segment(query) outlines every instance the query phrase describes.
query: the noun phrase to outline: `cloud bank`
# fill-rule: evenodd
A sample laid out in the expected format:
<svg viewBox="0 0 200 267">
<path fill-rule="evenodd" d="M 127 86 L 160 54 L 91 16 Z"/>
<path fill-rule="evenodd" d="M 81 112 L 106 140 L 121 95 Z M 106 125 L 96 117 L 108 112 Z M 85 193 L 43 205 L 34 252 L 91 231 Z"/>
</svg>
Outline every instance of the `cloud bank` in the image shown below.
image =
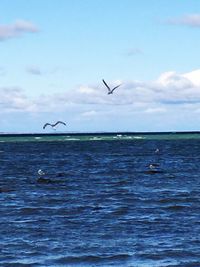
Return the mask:
<svg viewBox="0 0 200 267">
<path fill-rule="evenodd" d="M 115 107 L 124 106 L 128 106 L 130 110 L 137 112 L 152 113 L 163 113 L 174 106 L 178 107 L 182 106 L 195 109 L 199 109 L 200 101 L 200 70 L 196 70 L 185 74 L 178 74 L 172 71 L 163 73 L 154 81 L 145 82 L 141 81 L 121 81 L 123 85 L 116 90 L 113 95 L 107 95 L 107 90 L 101 82 L 95 85 L 83 85 L 73 90 L 68 90 L 66 87 L 66 91 L 56 94 L 45 94 L 33 99 L 28 97 L 24 92 L 22 88 L 11 87 L 3 88 L 0 87 L 0 102 L 1 112 L 28 112 L 33 113 L 46 112 L 63 111 L 77 107 L 92 107 L 88 110 L 87 108 L 83 113 L 83 117 L 95 116 L 97 106 L 99 111 L 103 112 L 107 109 L 111 110 Z M 110 83 L 110 86 L 114 86 L 120 82 L 118 81 Z"/>
<path fill-rule="evenodd" d="M 17 111 L 26 112 L 32 112 L 35 110 L 34 107 L 34 101 L 32 101 L 26 96 L 21 88 L 15 87 L 1 87 L 0 90 L 0 108 L 2 113 L 7 112 L 19 112 Z"/>
<path fill-rule="evenodd" d="M 172 18 L 168 20 L 168 23 L 178 25 L 184 25 L 192 27 L 200 27 L 200 14 L 189 14 L 178 18 Z"/>
<path fill-rule="evenodd" d="M 8 39 L 13 38 L 19 37 L 26 33 L 35 33 L 39 31 L 36 25 L 35 25 L 31 22 L 24 20 L 18 20 L 11 24 L 6 25 L 0 24 L 0 41 L 3 41 Z"/>
</svg>

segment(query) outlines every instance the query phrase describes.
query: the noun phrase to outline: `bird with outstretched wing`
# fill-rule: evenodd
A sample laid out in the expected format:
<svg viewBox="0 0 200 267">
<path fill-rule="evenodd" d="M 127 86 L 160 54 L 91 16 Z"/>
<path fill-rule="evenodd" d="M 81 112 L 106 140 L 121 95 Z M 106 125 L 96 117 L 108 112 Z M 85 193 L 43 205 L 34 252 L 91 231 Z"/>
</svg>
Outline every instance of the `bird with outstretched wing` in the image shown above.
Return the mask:
<svg viewBox="0 0 200 267">
<path fill-rule="evenodd" d="M 62 124 L 66 126 L 66 123 L 61 121 L 57 121 L 55 124 L 47 123 L 44 124 L 43 129 L 44 129 L 48 126 L 54 127 L 58 125 L 58 124 Z"/>
<path fill-rule="evenodd" d="M 107 88 L 108 90 L 108 94 L 113 94 L 114 90 L 118 88 L 120 85 L 121 87 L 121 84 L 116 86 L 115 87 L 111 89 L 105 81 L 103 78 L 102 80 L 104 84 Z"/>
</svg>

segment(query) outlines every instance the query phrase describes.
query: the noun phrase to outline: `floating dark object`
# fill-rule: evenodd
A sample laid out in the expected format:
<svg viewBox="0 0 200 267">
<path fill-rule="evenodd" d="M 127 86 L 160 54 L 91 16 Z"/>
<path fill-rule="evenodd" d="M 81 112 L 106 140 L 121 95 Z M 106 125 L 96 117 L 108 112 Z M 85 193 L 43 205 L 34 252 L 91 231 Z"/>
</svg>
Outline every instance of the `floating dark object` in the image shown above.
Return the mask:
<svg viewBox="0 0 200 267">
<path fill-rule="evenodd" d="M 0 193 L 6 193 L 14 191 L 14 190 L 7 188 L 0 188 Z"/>
<path fill-rule="evenodd" d="M 44 177 L 40 177 L 37 179 L 37 183 L 42 184 L 62 184 L 66 181 L 62 180 L 59 180 L 55 178 L 57 177 L 53 177 L 56 179 L 51 179 Z"/>
<path fill-rule="evenodd" d="M 150 174 L 163 173 L 165 173 L 163 171 L 159 170 L 158 170 L 154 169 L 156 170 L 151 170 L 145 171 L 145 173 Z"/>
<path fill-rule="evenodd" d="M 48 184 L 53 182 L 53 181 L 47 178 L 43 178 L 41 177 L 37 179 L 38 184 L 39 183 Z"/>
<path fill-rule="evenodd" d="M 159 173 L 163 173 L 163 171 L 158 169 L 158 168 L 160 164 L 158 163 L 153 163 L 148 166 L 149 168 L 149 170 L 144 173 L 152 174 Z"/>
</svg>

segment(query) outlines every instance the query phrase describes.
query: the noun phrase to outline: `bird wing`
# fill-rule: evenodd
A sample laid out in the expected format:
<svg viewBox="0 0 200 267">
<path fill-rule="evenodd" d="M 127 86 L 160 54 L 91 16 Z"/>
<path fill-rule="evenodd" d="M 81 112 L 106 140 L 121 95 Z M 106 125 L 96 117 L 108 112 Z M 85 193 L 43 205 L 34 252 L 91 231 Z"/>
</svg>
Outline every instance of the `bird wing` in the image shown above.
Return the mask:
<svg viewBox="0 0 200 267">
<path fill-rule="evenodd" d="M 66 123 L 65 123 L 61 121 L 57 121 L 53 126 L 55 126 L 59 124 L 62 124 L 66 126 Z"/>
<path fill-rule="evenodd" d="M 117 86 L 112 89 L 112 92 L 120 86 L 121 86 L 121 84 Z"/>
<path fill-rule="evenodd" d="M 51 126 L 53 126 L 49 123 L 45 123 L 43 127 L 44 130 L 48 125 Z"/>
<path fill-rule="evenodd" d="M 102 80 L 104 84 L 107 88 L 110 92 L 111 90 L 109 86 L 108 86 L 104 79 Z"/>
</svg>

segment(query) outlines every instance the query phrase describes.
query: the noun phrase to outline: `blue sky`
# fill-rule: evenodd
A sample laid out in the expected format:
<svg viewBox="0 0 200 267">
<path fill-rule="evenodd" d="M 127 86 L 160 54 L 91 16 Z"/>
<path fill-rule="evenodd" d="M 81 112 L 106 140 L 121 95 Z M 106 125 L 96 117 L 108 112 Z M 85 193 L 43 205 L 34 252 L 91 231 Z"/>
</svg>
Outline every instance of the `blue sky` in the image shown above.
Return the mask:
<svg viewBox="0 0 200 267">
<path fill-rule="evenodd" d="M 170 0 L 72 0 L 1 0 L 0 33 L 0 132 L 43 132 L 42 126 L 46 122 L 53 122 L 60 119 L 67 123 L 67 128 L 61 125 L 56 131 L 169 131 L 200 130 L 200 51 L 200 2 L 195 0 L 188 1 Z M 107 95 L 107 91 L 102 82 L 103 77 L 110 86 L 123 83 L 112 95 Z"/>
</svg>

